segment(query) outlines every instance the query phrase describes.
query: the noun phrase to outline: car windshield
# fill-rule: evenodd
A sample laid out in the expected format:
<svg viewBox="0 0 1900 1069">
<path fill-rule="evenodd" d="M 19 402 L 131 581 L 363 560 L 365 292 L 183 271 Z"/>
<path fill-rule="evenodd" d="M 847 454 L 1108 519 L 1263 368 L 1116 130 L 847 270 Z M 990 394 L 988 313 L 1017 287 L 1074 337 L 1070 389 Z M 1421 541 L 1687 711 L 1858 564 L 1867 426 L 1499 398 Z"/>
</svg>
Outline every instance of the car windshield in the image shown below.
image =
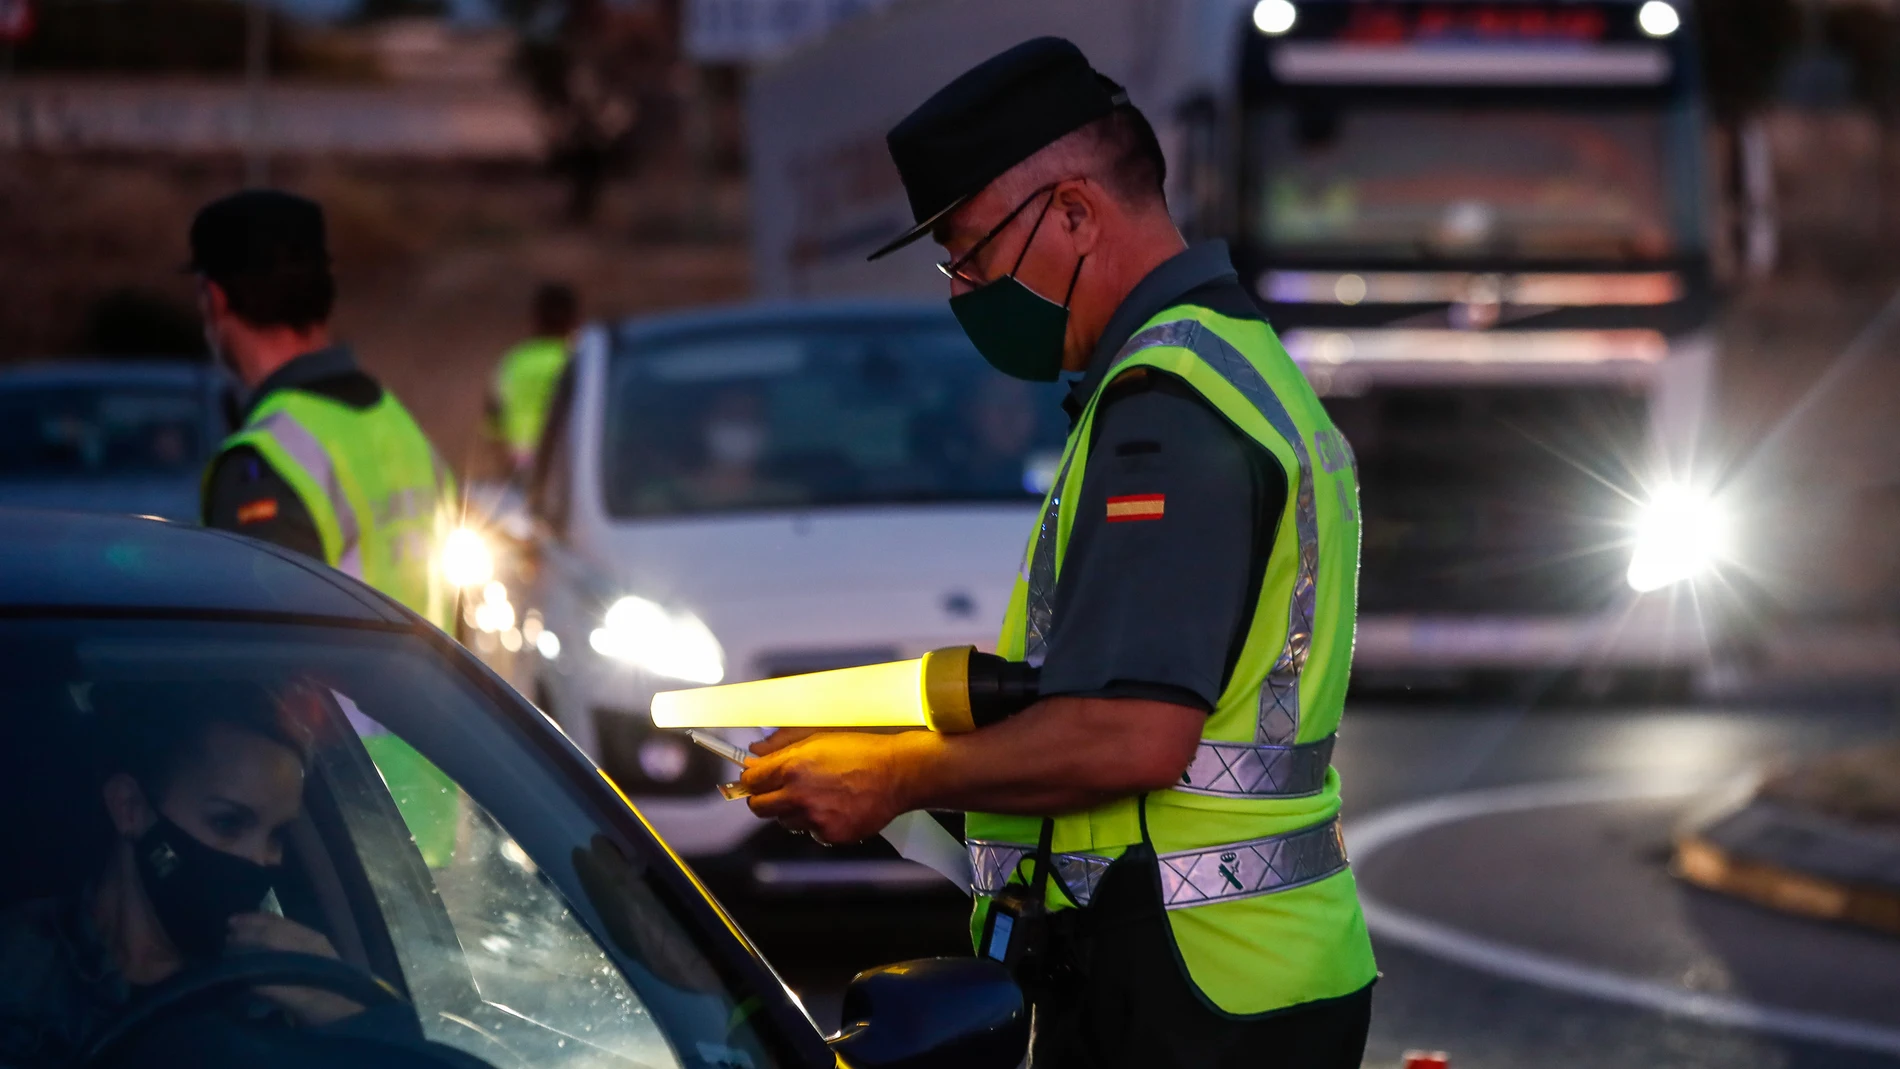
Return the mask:
<svg viewBox="0 0 1900 1069">
<path fill-rule="evenodd" d="M 652 867 L 673 865 L 658 850 L 616 846 L 557 767 L 540 756 L 482 688 L 418 636 L 371 630 L 190 620 L 15 620 L 0 622 L 0 662 L 10 695 L 0 715 L 0 902 L 0 949 L 19 945 L 24 918 L 74 915 L 109 880 L 117 839 L 101 797 L 121 735 L 143 740 L 139 753 L 196 753 L 191 779 L 139 779 L 164 814 L 190 834 L 191 805 L 172 801 L 180 783 L 210 782 L 255 809 L 285 815 L 264 911 L 316 935 L 345 963 L 385 981 L 406 995 L 425 1036 L 498 1066 L 648 1069 L 779 1066 L 785 1048 L 763 1032 L 762 996 L 709 944 L 732 936 L 696 919 Z M 232 769 L 203 727 L 208 717 L 226 727 L 270 723 L 266 742 L 294 738 L 304 756 L 302 785 L 273 806 L 244 793 L 255 769 Z M 115 1011 L 109 995 L 102 1006 L 50 1006 L 55 1022 Z M 6 1027 L 0 1027 L 0 1064 L 10 1062 Z M 0 1002 L 13 1014 L 22 1002 L 8 993 Z"/>
<path fill-rule="evenodd" d="M 189 389 L 154 386 L 46 386 L 0 388 L 0 477 L 40 477 L 81 478 L 192 471 L 207 459 L 205 396 Z"/>
<path fill-rule="evenodd" d="M 618 517 L 920 502 L 1025 502 L 1041 495 L 1052 480 L 1066 427 L 1056 390 L 1006 378 L 987 367 L 955 322 L 911 318 L 726 329 L 622 345 L 611 366 L 603 463 L 607 509 Z"/>
<path fill-rule="evenodd" d="M 1632 109 L 1599 111 L 1482 107 L 1336 107 L 1305 105 L 1265 108 L 1254 117 L 1252 158 L 1256 167 L 1249 224 L 1255 238 L 1283 256 L 1361 257 L 1400 261 L 1529 260 L 1653 261 L 1674 255 L 1685 243 L 1674 206 L 1667 145 L 1674 129 L 1665 111 Z"/>
</svg>

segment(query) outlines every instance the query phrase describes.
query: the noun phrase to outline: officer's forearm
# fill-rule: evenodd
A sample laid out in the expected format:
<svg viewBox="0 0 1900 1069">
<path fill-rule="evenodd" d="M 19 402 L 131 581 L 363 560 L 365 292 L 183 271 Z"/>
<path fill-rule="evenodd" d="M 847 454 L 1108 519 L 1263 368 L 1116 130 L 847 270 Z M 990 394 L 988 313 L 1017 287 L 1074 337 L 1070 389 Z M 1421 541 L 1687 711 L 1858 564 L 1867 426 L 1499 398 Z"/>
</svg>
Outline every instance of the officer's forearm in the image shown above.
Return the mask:
<svg viewBox="0 0 1900 1069">
<path fill-rule="evenodd" d="M 934 808 L 1033 814 L 1069 813 L 1176 783 L 1192 758 L 1207 715 L 1192 707 L 1141 699 L 1057 697 L 1045 699 L 1009 720 L 960 736 L 914 731 L 897 737 L 897 774 L 907 809 Z"/>
</svg>

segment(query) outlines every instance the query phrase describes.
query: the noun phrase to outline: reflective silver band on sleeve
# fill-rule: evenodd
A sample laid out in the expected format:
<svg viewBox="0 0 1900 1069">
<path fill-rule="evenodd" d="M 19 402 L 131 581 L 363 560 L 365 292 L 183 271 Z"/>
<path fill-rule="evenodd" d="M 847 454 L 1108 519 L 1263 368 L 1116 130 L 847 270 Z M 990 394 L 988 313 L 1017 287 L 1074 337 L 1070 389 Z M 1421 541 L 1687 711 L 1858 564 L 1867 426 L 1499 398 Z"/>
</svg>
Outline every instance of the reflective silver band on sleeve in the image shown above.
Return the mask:
<svg viewBox="0 0 1900 1069">
<path fill-rule="evenodd" d="M 1289 798 L 1309 796 L 1320 792 L 1324 787 L 1336 736 L 1330 736 L 1312 743 L 1296 745 L 1256 744 L 1202 740 L 1175 790 L 1200 795 L 1243 798 Z"/>
<path fill-rule="evenodd" d="M 1216 847 L 1160 855 L 1158 859 L 1163 905 L 1170 910 L 1270 894 L 1326 879 L 1348 867 L 1337 819 L 1290 833 Z M 1032 845 L 971 839 L 967 844 L 974 874 L 973 891 L 982 895 L 995 895 L 1034 853 Z M 1113 859 L 1089 853 L 1057 853 L 1052 857 L 1054 874 L 1077 905 L 1089 906 L 1101 877 Z"/>
</svg>

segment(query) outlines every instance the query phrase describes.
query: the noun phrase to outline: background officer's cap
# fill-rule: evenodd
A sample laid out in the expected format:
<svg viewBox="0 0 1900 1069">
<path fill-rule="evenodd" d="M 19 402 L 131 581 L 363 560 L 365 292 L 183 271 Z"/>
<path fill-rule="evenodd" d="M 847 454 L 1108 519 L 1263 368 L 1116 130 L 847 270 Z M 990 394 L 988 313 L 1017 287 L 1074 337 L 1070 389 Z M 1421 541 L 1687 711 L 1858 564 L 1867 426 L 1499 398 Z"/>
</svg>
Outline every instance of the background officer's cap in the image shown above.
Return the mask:
<svg viewBox="0 0 1900 1069">
<path fill-rule="evenodd" d="M 278 268 L 327 268 L 329 261 L 322 208 L 312 200 L 277 190 L 248 190 L 213 201 L 198 212 L 190 228 L 191 260 L 186 269 L 214 278 L 266 274 Z"/>
<path fill-rule="evenodd" d="M 890 131 L 886 141 L 907 192 L 916 225 L 868 257 L 873 261 L 919 239 L 940 219 L 1017 164 L 1062 137 L 1128 103 L 1122 87 L 1093 70 L 1079 49 L 1065 38 L 1043 37 L 1026 41 L 979 64 L 937 92 Z"/>
</svg>

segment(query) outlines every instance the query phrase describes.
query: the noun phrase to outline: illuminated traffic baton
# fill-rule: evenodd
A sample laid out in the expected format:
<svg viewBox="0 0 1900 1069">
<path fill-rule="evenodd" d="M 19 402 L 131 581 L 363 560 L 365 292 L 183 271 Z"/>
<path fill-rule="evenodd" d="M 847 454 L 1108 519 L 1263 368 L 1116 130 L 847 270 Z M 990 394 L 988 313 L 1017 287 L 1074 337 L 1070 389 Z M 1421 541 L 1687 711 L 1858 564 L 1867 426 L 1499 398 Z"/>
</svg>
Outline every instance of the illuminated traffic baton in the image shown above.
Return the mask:
<svg viewBox="0 0 1900 1069">
<path fill-rule="evenodd" d="M 1038 668 L 977 651 L 971 645 L 937 649 L 917 659 L 655 694 L 651 708 L 653 725 L 664 728 L 925 728 L 944 733 L 962 733 L 1005 719 L 1038 700 Z"/>
</svg>

